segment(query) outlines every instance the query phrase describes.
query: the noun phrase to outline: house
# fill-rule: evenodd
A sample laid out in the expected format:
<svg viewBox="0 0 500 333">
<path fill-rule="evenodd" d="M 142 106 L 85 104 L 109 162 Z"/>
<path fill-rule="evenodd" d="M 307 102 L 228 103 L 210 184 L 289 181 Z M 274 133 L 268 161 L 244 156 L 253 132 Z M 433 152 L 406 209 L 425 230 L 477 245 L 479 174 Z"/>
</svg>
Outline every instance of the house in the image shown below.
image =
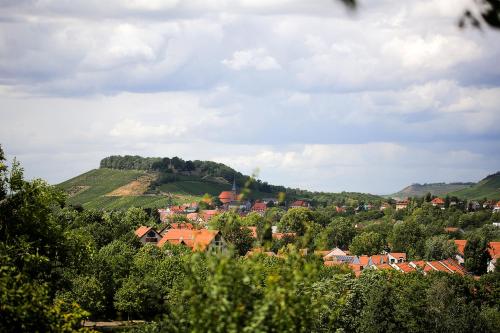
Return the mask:
<svg viewBox="0 0 500 333">
<path fill-rule="evenodd" d="M 500 201 L 498 201 L 493 208 L 493 212 L 500 212 Z"/>
<path fill-rule="evenodd" d="M 455 245 L 456 243 L 457 249 L 457 253 L 455 257 L 455 258 L 458 262 L 460 265 L 464 265 L 464 250 L 467 243 L 467 240 L 454 240 Z"/>
<path fill-rule="evenodd" d="M 445 201 L 441 198 L 434 198 L 431 202 L 432 206 L 437 207 L 443 209 L 444 209 Z"/>
<path fill-rule="evenodd" d="M 291 232 L 287 233 L 279 233 L 277 232 L 272 234 L 272 238 L 275 239 L 279 240 L 284 238 L 287 237 L 296 237 L 296 233 Z"/>
<path fill-rule="evenodd" d="M 179 245 L 180 244 L 184 245 L 190 248 L 194 251 L 211 252 L 222 252 L 226 247 L 226 243 L 220 231 L 203 229 L 198 230 L 186 229 L 169 229 L 164 235 L 162 239 L 158 242 L 158 246 L 161 247 L 166 243 Z"/>
<path fill-rule="evenodd" d="M 383 203 L 382 203 L 380 207 L 380 211 L 384 211 L 386 209 L 391 208 L 391 205 L 389 203 L 385 202 Z"/>
<path fill-rule="evenodd" d="M 162 237 L 154 228 L 146 226 L 140 226 L 136 231 L 135 229 L 135 234 L 143 244 L 148 243 L 157 243 Z"/>
<path fill-rule="evenodd" d="M 404 273 L 408 273 L 416 271 L 416 268 L 406 262 L 401 262 L 399 263 L 393 264 L 392 267 L 399 271 Z"/>
<path fill-rule="evenodd" d="M 309 202 L 302 200 L 296 200 L 291 204 L 289 208 L 299 208 L 301 207 L 306 208 L 310 208 L 310 206 Z"/>
<path fill-rule="evenodd" d="M 488 251 L 491 257 L 491 259 L 488 264 L 487 271 L 490 272 L 494 272 L 497 261 L 497 260 L 500 256 L 500 242 L 490 242 L 489 244 Z"/>
<path fill-rule="evenodd" d="M 252 238 L 257 239 L 257 227 L 255 226 L 245 226 L 241 228 L 246 228 L 250 230 L 251 232 L 251 234 Z"/>
<path fill-rule="evenodd" d="M 217 210 L 205 210 L 200 213 L 200 216 L 204 222 L 208 222 L 212 218 L 218 214 L 219 214 L 219 211 Z"/>
<path fill-rule="evenodd" d="M 264 249 L 260 248 L 253 248 L 246 253 L 245 257 L 250 257 L 259 254 L 265 255 L 271 257 L 275 257 L 276 255 L 274 252 L 270 251 L 264 251 Z"/>
<path fill-rule="evenodd" d="M 267 206 L 266 203 L 262 202 L 255 202 L 253 206 L 251 207 L 251 211 L 260 213 L 261 214 L 265 214 L 263 213 L 267 210 Z"/>
<path fill-rule="evenodd" d="M 469 202 L 467 209 L 469 211 L 476 211 L 480 209 L 481 207 L 480 203 L 477 201 L 471 201 L 473 202 Z"/>
<path fill-rule="evenodd" d="M 190 223 L 172 223 L 171 225 L 171 229 L 194 229 L 193 225 Z"/>
<path fill-rule="evenodd" d="M 392 264 L 404 262 L 406 261 L 406 253 L 387 253 L 387 256 L 390 264 Z"/>
<path fill-rule="evenodd" d="M 402 201 L 397 201 L 396 204 L 396 210 L 399 210 L 407 208 L 409 204 L 409 201 L 407 200 L 400 200 Z"/>
<path fill-rule="evenodd" d="M 341 207 L 337 206 L 335 208 L 337 213 L 345 213 L 346 211 L 346 207 L 344 206 Z"/>
<path fill-rule="evenodd" d="M 323 260 L 331 260 L 335 259 L 336 256 L 346 256 L 347 254 L 346 252 L 336 247 L 328 252 L 327 254 L 323 256 Z"/>
<path fill-rule="evenodd" d="M 272 202 L 273 205 L 276 206 L 279 204 L 279 200 L 276 198 L 263 198 L 261 201 L 266 204 L 266 206 L 270 203 Z"/>
</svg>

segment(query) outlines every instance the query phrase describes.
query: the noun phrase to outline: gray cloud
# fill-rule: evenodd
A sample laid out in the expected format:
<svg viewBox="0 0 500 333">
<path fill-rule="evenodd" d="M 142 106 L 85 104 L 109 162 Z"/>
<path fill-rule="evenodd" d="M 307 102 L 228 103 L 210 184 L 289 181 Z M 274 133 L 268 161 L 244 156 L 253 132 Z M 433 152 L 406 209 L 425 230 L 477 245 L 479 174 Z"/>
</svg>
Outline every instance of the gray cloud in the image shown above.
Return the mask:
<svg viewBox="0 0 500 333">
<path fill-rule="evenodd" d="M 358 13 L 350 14 L 330 0 L 314 1 L 290 0 L 270 1 L 250 0 L 179 1 L 173 0 L 137 1 L 2 1 L 0 23 L 0 140 L 10 156 L 18 155 L 25 164 L 29 175 L 46 177 L 54 183 L 97 165 L 100 158 L 110 154 L 132 154 L 216 159 L 248 172 L 260 166 L 262 178 L 270 182 L 313 189 L 390 192 L 410 182 L 476 180 L 500 168 L 500 157 L 495 154 L 500 146 L 500 68 L 496 63 L 500 53 L 497 31 L 458 30 L 456 21 L 469 0 L 362 1 Z"/>
</svg>

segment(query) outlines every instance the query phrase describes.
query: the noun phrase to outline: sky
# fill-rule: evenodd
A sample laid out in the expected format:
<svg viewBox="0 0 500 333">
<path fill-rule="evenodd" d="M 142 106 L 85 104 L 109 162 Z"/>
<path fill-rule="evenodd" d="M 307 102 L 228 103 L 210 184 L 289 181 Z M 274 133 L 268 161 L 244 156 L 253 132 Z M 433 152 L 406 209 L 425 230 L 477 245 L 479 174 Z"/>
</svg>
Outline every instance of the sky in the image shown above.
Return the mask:
<svg viewBox="0 0 500 333">
<path fill-rule="evenodd" d="M 100 159 L 110 155 L 126 154 L 220 161 L 248 175 L 257 170 L 259 178 L 268 183 L 319 191 L 355 191 L 382 194 L 393 193 L 412 183 L 477 181 L 500 169 L 500 30 L 458 29 L 457 22 L 464 10 L 471 7 L 472 0 L 361 0 L 356 12 L 351 12 L 334 0 L 37 0 L 0 0 L 0 142 L 9 159 L 18 158 L 28 178 L 41 177 L 54 184 L 99 166 Z"/>
</svg>

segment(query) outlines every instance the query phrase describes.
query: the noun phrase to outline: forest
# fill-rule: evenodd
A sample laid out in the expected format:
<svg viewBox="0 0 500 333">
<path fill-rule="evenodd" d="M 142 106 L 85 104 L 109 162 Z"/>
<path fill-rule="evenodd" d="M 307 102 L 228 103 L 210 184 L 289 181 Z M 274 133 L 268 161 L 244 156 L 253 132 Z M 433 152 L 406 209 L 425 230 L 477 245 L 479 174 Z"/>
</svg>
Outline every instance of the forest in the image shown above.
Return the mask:
<svg viewBox="0 0 500 333">
<path fill-rule="evenodd" d="M 287 211 L 278 207 L 267 210 L 265 215 L 250 214 L 244 218 L 229 211 L 210 220 L 209 227 L 220 230 L 230 245 L 229 250 L 221 254 L 199 253 L 181 245 L 141 245 L 133 230 L 142 225 L 158 227 L 162 225 L 155 211 L 136 208 L 120 211 L 87 210 L 66 205 L 66 195 L 42 180 L 25 181 L 22 167 L 15 162 L 8 168 L 0 148 L 0 332 L 57 332 L 92 331 L 82 326 L 82 320 L 145 320 L 145 324 L 130 329 L 131 332 L 484 332 L 498 332 L 500 327 L 500 272 L 486 273 L 487 242 L 500 239 L 499 229 L 492 224 L 500 221 L 500 215 L 487 210 L 468 212 L 461 208 L 435 209 L 424 198 L 413 200 L 407 209 L 362 212 L 355 214 L 353 209 L 339 214 L 332 205 L 315 209 L 295 208 Z M 390 271 L 366 270 L 358 279 L 347 266 L 327 267 L 313 251 L 339 247 L 361 254 L 378 253 L 384 250 L 404 252 L 412 259 L 439 259 L 448 257 L 457 250 L 453 246 L 453 238 L 469 239 L 466 249 L 466 268 L 471 274 L 465 276 L 435 272 L 424 275 L 418 272 L 406 274 Z M 270 257 L 265 255 L 245 256 L 246 252 L 257 246 L 281 255 Z M 277 226 L 281 232 L 293 232 L 297 237 L 270 238 L 270 226 Z M 442 228 L 451 226 L 461 228 L 464 233 L 445 233 Z M 257 226 L 257 239 L 253 239 L 245 226 Z M 300 250 L 309 249 L 307 256 Z"/>
</svg>

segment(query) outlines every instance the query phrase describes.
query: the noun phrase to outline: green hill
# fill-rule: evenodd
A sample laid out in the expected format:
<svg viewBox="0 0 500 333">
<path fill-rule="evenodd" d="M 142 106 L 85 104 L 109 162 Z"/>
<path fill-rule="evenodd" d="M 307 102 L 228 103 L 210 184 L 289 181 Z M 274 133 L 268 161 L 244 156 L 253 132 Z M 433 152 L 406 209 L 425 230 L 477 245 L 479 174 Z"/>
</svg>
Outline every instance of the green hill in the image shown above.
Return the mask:
<svg viewBox="0 0 500 333">
<path fill-rule="evenodd" d="M 496 173 L 488 176 L 473 186 L 465 189 L 463 189 L 449 193 L 451 195 L 466 199 L 479 200 L 484 198 L 497 200 L 500 199 L 500 172 Z"/>
<path fill-rule="evenodd" d="M 216 197 L 220 192 L 231 189 L 234 180 L 240 189 L 249 181 L 250 177 L 242 174 L 223 164 L 209 161 L 185 161 L 177 157 L 171 158 L 145 158 L 138 156 L 111 156 L 102 160 L 99 169 L 95 169 L 56 185 L 69 194 L 68 204 L 81 205 L 86 208 L 105 209 L 125 209 L 133 206 L 155 208 L 164 207 L 168 205 L 197 201 L 201 200 L 202 196 L 207 193 Z M 379 196 L 369 194 L 348 192 L 336 193 L 313 192 L 273 185 L 254 179 L 249 186 L 250 191 L 249 198 L 254 199 L 270 197 L 278 197 L 279 193 L 285 192 L 287 201 L 298 199 L 306 199 L 318 205 L 334 204 L 342 204 L 347 201 L 370 202 L 375 203 L 384 200 Z"/>
<path fill-rule="evenodd" d="M 447 193 L 460 190 L 469 188 L 475 185 L 474 183 L 438 183 L 420 184 L 416 183 L 406 187 L 400 191 L 388 196 L 395 198 L 403 199 L 409 197 L 420 197 L 424 196 L 428 193 L 438 196 L 446 195 Z"/>
</svg>

